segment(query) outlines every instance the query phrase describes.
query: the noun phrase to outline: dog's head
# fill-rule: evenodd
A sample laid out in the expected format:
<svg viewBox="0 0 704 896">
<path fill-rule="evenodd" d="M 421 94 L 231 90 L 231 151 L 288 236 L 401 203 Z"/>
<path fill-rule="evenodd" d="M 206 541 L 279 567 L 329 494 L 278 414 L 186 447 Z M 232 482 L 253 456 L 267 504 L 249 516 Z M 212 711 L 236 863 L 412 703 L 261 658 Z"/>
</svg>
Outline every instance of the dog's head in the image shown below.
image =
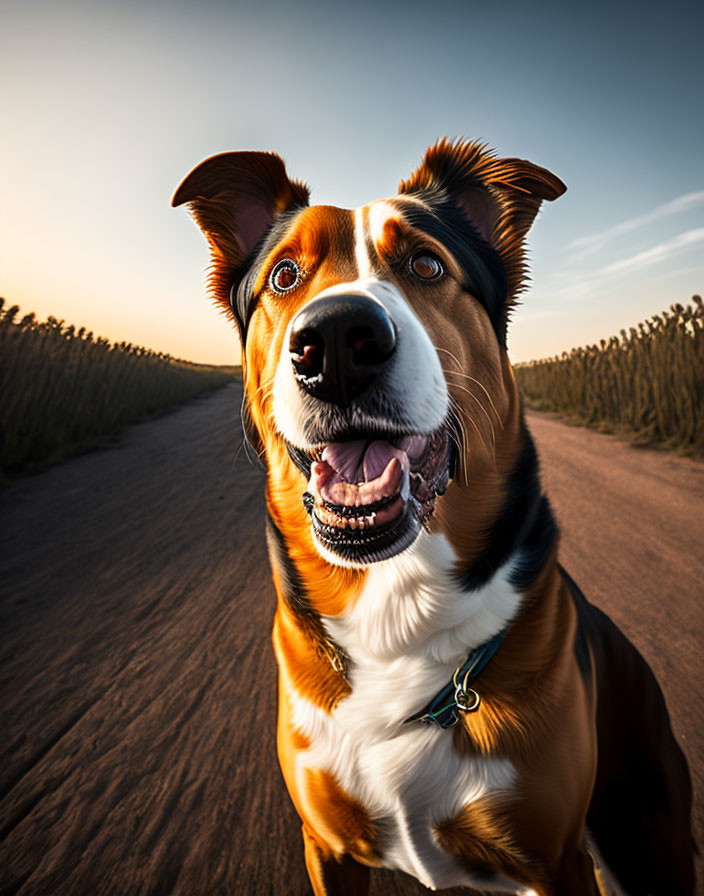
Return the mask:
<svg viewBox="0 0 704 896">
<path fill-rule="evenodd" d="M 518 403 L 505 349 L 508 313 L 525 280 L 525 236 L 543 200 L 557 199 L 566 189 L 555 175 L 522 159 L 500 159 L 479 143 L 442 141 L 428 150 L 421 166 L 399 188 L 399 195 L 353 210 L 308 205 L 308 188 L 289 179 L 278 155 L 255 152 L 226 153 L 206 160 L 190 173 L 174 195 L 173 205 L 186 203 L 209 241 L 213 260 L 211 287 L 215 298 L 236 322 L 243 345 L 247 434 L 269 466 L 269 508 L 324 558 L 337 565 L 361 567 L 403 551 L 414 541 L 423 525 L 444 525 L 437 504 L 451 499 L 453 474 L 466 489 L 471 455 L 490 454 L 497 465 L 495 430 L 505 424 Z"/>
</svg>

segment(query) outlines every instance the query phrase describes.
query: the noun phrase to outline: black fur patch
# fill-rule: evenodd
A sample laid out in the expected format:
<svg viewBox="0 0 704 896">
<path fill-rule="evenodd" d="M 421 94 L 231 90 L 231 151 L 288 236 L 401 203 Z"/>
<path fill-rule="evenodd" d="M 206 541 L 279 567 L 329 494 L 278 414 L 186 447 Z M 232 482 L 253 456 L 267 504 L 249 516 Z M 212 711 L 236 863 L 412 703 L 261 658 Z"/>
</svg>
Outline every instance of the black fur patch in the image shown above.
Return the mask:
<svg viewBox="0 0 704 896">
<path fill-rule="evenodd" d="M 297 205 L 282 213 L 255 246 L 244 261 L 238 272 L 238 279 L 233 285 L 231 292 L 231 303 L 238 325 L 243 346 L 246 340 L 248 324 L 255 307 L 258 296 L 254 291 L 255 283 L 262 265 L 269 254 L 283 238 L 303 206 Z"/>
<path fill-rule="evenodd" d="M 266 521 L 266 534 L 271 564 L 278 574 L 286 602 L 290 609 L 298 615 L 307 616 L 316 615 L 309 602 L 303 582 L 288 552 L 283 536 L 271 517 L 267 512 Z"/>
<path fill-rule="evenodd" d="M 577 626 L 575 634 L 574 648 L 575 656 L 582 676 L 585 681 L 591 679 L 592 664 L 589 646 L 589 632 L 593 625 L 593 614 L 589 613 L 590 608 L 582 592 L 562 566 L 558 564 L 560 574 L 567 585 L 577 613 Z"/>
<path fill-rule="evenodd" d="M 464 278 L 463 289 L 473 295 L 486 310 L 500 346 L 506 347 L 506 313 L 507 281 L 504 267 L 499 255 L 482 237 L 466 215 L 456 204 L 446 197 L 424 191 L 416 195 L 430 208 L 424 208 L 414 203 L 400 203 L 407 223 L 442 243 L 454 257 L 462 270 Z"/>
<path fill-rule="evenodd" d="M 519 549 L 524 549 L 524 555 L 510 582 L 524 591 L 539 574 L 553 547 L 558 531 L 547 498 L 541 494 L 538 460 L 534 443 L 528 431 L 524 428 L 522 449 L 509 479 L 507 495 L 500 513 L 487 532 L 487 546 L 483 554 L 464 570 L 460 570 L 458 574 L 462 587 L 467 590 L 475 590 L 485 585 L 501 566 Z"/>
<path fill-rule="evenodd" d="M 546 496 L 542 495 L 538 503 L 530 528 L 521 539 L 517 563 L 509 578 L 510 584 L 520 591 L 525 591 L 536 579 L 544 567 L 554 547 L 558 532 L 557 526 L 552 509 Z"/>
<path fill-rule="evenodd" d="M 315 642 L 320 654 L 339 665 L 339 670 L 346 677 L 349 666 L 349 659 L 343 650 L 327 634 L 318 614 L 311 605 L 303 582 L 290 556 L 282 534 L 268 512 L 266 518 L 266 534 L 271 566 L 277 571 L 284 599 L 287 605 L 296 615 L 301 626 L 308 636 Z"/>
</svg>

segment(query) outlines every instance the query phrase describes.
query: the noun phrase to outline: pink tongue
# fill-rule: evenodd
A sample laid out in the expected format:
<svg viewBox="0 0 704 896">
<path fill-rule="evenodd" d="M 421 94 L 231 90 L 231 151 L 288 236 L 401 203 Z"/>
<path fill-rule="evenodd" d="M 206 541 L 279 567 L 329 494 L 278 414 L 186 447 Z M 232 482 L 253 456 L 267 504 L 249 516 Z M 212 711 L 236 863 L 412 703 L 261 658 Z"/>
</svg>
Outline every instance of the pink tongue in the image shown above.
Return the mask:
<svg viewBox="0 0 704 896">
<path fill-rule="evenodd" d="M 370 444 L 362 439 L 354 442 L 338 443 L 331 443 L 327 445 L 322 454 L 322 459 L 326 462 L 349 483 L 370 482 L 380 476 L 392 458 L 397 456 L 403 465 L 408 465 L 406 453 L 402 450 L 393 446 L 386 441 L 375 441 Z"/>
<path fill-rule="evenodd" d="M 333 504 L 353 506 L 366 505 L 397 494 L 401 490 L 404 480 L 404 471 L 409 471 L 409 460 L 405 451 L 381 440 L 370 443 L 361 440 L 352 442 L 328 444 L 322 454 L 322 460 L 312 466 L 311 486 L 325 500 Z"/>
</svg>

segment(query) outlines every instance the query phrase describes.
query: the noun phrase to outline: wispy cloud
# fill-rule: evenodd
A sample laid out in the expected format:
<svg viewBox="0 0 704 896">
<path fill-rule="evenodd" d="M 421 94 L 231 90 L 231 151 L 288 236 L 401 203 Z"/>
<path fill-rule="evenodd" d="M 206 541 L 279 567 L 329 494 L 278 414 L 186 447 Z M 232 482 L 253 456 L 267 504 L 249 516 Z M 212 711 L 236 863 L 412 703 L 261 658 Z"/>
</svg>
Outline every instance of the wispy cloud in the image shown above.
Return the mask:
<svg viewBox="0 0 704 896">
<path fill-rule="evenodd" d="M 630 275 L 644 268 L 657 263 L 662 265 L 678 254 L 700 243 L 704 243 L 704 228 L 696 228 L 684 232 L 668 240 L 664 241 L 649 248 L 600 268 L 589 270 L 571 265 L 556 272 L 551 276 L 554 292 L 568 299 L 579 299 L 594 294 L 598 289 L 618 280 L 623 275 Z"/>
<path fill-rule="evenodd" d="M 607 275 L 615 273 L 630 272 L 656 262 L 665 260 L 679 251 L 696 243 L 704 241 L 704 228 L 697 228 L 682 233 L 675 237 L 634 255 L 611 264 L 603 269 L 603 273 Z"/>
<path fill-rule="evenodd" d="M 630 232 L 663 218 L 688 211 L 704 203 L 704 189 L 685 194 L 661 205 L 646 213 L 621 222 L 598 233 L 578 238 L 569 243 L 566 247 L 569 250 L 581 250 L 585 255 L 603 245 L 606 241 Z"/>
</svg>

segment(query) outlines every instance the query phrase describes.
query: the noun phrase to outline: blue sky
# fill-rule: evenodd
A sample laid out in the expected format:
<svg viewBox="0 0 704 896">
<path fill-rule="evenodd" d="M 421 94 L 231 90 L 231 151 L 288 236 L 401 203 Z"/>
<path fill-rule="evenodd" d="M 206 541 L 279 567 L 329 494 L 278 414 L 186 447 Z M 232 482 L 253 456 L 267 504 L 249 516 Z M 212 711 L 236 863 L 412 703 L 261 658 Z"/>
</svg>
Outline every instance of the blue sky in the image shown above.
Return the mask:
<svg viewBox="0 0 704 896">
<path fill-rule="evenodd" d="M 0 296 L 42 316 L 53 314 L 115 339 L 131 341 L 199 361 L 232 362 L 239 355 L 234 335 L 205 297 L 206 245 L 183 209 L 170 209 L 170 197 L 183 176 L 204 157 L 230 149 L 268 149 L 281 153 L 292 176 L 309 182 L 314 202 L 353 207 L 393 193 L 437 136 L 481 137 L 502 154 L 527 158 L 556 172 L 569 187 L 564 197 L 545 207 L 530 234 L 533 282 L 513 320 L 509 342 L 513 361 L 550 355 L 613 333 L 704 289 L 704 123 L 701 48 L 704 14 L 702 3 L 674 3 L 655 11 L 637 4 L 411 3 L 225 3 L 27 3 L 2 4 L 0 101 L 5 127 L 0 153 Z"/>
</svg>

